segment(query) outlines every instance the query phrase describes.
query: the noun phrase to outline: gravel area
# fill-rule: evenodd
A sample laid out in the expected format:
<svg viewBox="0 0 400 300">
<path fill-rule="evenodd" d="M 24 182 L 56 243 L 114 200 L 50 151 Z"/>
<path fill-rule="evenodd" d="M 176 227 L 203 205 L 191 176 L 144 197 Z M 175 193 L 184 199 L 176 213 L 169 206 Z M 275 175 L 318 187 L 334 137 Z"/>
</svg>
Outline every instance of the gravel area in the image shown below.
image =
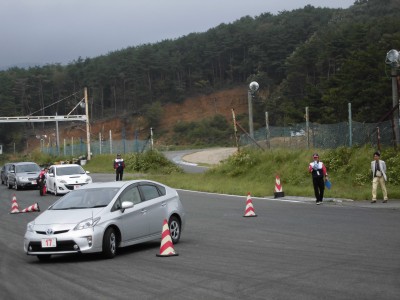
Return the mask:
<svg viewBox="0 0 400 300">
<path fill-rule="evenodd" d="M 233 147 L 231 148 L 216 148 L 201 150 L 197 152 L 189 154 L 184 156 L 183 159 L 186 162 L 204 164 L 208 164 L 212 165 L 217 164 L 231 155 L 237 151 L 237 148 Z"/>
</svg>

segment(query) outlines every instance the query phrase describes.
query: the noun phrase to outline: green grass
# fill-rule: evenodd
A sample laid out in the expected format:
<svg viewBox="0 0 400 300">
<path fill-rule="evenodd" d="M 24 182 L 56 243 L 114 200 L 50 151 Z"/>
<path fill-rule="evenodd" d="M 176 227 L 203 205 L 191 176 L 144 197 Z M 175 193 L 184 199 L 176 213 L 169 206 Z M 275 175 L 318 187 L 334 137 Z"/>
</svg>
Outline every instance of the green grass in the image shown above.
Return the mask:
<svg viewBox="0 0 400 300">
<path fill-rule="evenodd" d="M 282 149 L 263 151 L 257 149 L 249 150 L 243 150 L 231 156 L 223 162 L 202 174 L 185 174 L 170 162 L 160 153 L 156 151 L 139 155 L 135 154 L 128 154 L 124 156 L 127 166 L 124 178 L 128 179 L 141 178 L 159 181 L 175 188 L 228 194 L 245 195 L 249 192 L 254 196 L 264 197 L 274 195 L 275 177 L 279 175 L 285 195 L 313 197 L 313 192 L 311 176 L 308 172 L 308 167 L 313 152 L 318 152 L 321 160 L 327 167 L 332 186 L 330 190 L 326 189 L 325 198 L 340 198 L 358 200 L 367 200 L 371 198 L 371 185 L 370 164 L 374 150 L 369 147 L 356 147 L 350 148 L 342 147 L 331 150 L 290 150 Z M 400 174 L 396 171 L 400 169 L 400 154 L 390 148 L 382 150 L 382 159 L 386 161 L 388 169 L 388 181 L 386 185 L 390 199 L 400 199 Z M 95 155 L 84 168 L 92 173 L 114 173 L 113 166 L 114 154 Z M 28 158 L 41 164 L 48 163 L 51 158 L 32 152 L 32 156 Z M 378 197 L 382 198 L 382 194 L 378 188 Z M 58 158 L 57 160 L 68 160 L 68 158 Z"/>
</svg>

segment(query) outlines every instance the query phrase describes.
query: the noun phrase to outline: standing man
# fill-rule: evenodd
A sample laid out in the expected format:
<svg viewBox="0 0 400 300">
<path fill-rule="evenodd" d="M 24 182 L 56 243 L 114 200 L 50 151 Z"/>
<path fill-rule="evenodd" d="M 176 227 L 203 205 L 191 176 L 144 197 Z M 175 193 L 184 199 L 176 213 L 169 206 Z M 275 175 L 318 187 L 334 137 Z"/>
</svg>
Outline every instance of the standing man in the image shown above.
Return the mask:
<svg viewBox="0 0 400 300">
<path fill-rule="evenodd" d="M 372 199 L 371 203 L 376 203 L 377 191 L 378 182 L 380 184 L 384 198 L 383 203 L 387 203 L 388 199 L 386 186 L 385 185 L 385 181 L 387 180 L 386 171 L 386 165 L 384 161 L 380 159 L 380 153 L 375 151 L 374 155 L 374 159 L 371 163 L 371 168 L 373 180 L 372 183 Z"/>
<path fill-rule="evenodd" d="M 319 156 L 316 152 L 313 155 L 313 160 L 314 161 L 309 164 L 309 173 L 311 173 L 312 177 L 314 190 L 316 199 L 316 204 L 318 205 L 322 204 L 324 194 L 325 184 L 325 180 L 327 180 L 328 176 L 326 168 L 323 162 L 319 161 Z"/>
<path fill-rule="evenodd" d="M 117 158 L 114 161 L 114 168 L 116 171 L 116 181 L 122 181 L 123 175 L 123 171 L 125 167 L 125 165 L 124 161 L 121 157 L 121 154 L 117 154 Z"/>
</svg>

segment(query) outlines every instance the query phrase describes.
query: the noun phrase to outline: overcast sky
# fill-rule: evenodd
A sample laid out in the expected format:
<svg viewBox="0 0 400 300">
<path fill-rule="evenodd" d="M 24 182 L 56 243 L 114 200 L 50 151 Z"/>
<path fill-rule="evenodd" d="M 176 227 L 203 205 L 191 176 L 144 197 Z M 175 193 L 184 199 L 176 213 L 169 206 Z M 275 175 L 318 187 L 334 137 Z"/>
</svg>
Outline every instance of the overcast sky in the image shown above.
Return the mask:
<svg viewBox="0 0 400 300">
<path fill-rule="evenodd" d="M 284 1 L 274 0 L 50 0 L 0 0 L 0 68 L 29 65 L 42 65 L 54 63 L 67 64 L 79 58 L 94 57 L 132 46 L 136 46 L 146 43 L 155 43 L 162 40 L 178 38 L 193 32 L 204 32 L 223 23 L 230 23 L 247 15 L 254 17 L 267 12 L 277 15 L 279 12 L 302 8 L 308 4 L 318 7 L 347 8 L 351 6 L 355 0 L 288 0 Z"/>
</svg>

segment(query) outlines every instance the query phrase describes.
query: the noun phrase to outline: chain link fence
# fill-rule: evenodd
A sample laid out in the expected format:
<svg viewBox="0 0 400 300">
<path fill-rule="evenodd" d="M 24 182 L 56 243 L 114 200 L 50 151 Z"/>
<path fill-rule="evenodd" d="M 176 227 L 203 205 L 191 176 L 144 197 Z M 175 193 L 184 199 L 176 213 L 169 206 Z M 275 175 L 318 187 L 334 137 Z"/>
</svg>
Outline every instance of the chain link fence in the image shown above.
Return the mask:
<svg viewBox="0 0 400 300">
<path fill-rule="evenodd" d="M 387 121 L 379 123 L 362 123 L 353 121 L 349 125 L 349 121 L 335 124 L 327 124 L 309 123 L 307 128 L 307 123 L 301 123 L 285 127 L 269 126 L 268 131 L 265 127 L 258 130 L 254 131 L 254 141 L 246 134 L 241 134 L 239 138 L 240 146 L 250 145 L 254 145 L 255 141 L 263 148 L 282 148 L 303 149 L 314 148 L 325 149 L 336 148 L 342 146 L 350 147 L 355 146 L 370 145 L 379 149 L 381 145 L 390 146 L 394 145 L 393 130 L 393 125 L 391 121 Z"/>
<path fill-rule="evenodd" d="M 123 154 L 128 153 L 140 153 L 145 151 L 151 149 L 151 144 L 150 140 L 130 140 L 122 139 L 124 140 L 109 141 L 105 140 L 101 141 L 93 141 L 90 143 L 90 147 L 92 155 L 103 154 L 115 154 L 119 153 Z M 63 156 L 79 157 L 87 155 L 87 143 L 82 139 L 77 143 L 70 144 L 66 142 L 58 148 L 57 145 L 46 146 L 42 147 L 41 152 L 55 156 L 65 155 Z"/>
</svg>

